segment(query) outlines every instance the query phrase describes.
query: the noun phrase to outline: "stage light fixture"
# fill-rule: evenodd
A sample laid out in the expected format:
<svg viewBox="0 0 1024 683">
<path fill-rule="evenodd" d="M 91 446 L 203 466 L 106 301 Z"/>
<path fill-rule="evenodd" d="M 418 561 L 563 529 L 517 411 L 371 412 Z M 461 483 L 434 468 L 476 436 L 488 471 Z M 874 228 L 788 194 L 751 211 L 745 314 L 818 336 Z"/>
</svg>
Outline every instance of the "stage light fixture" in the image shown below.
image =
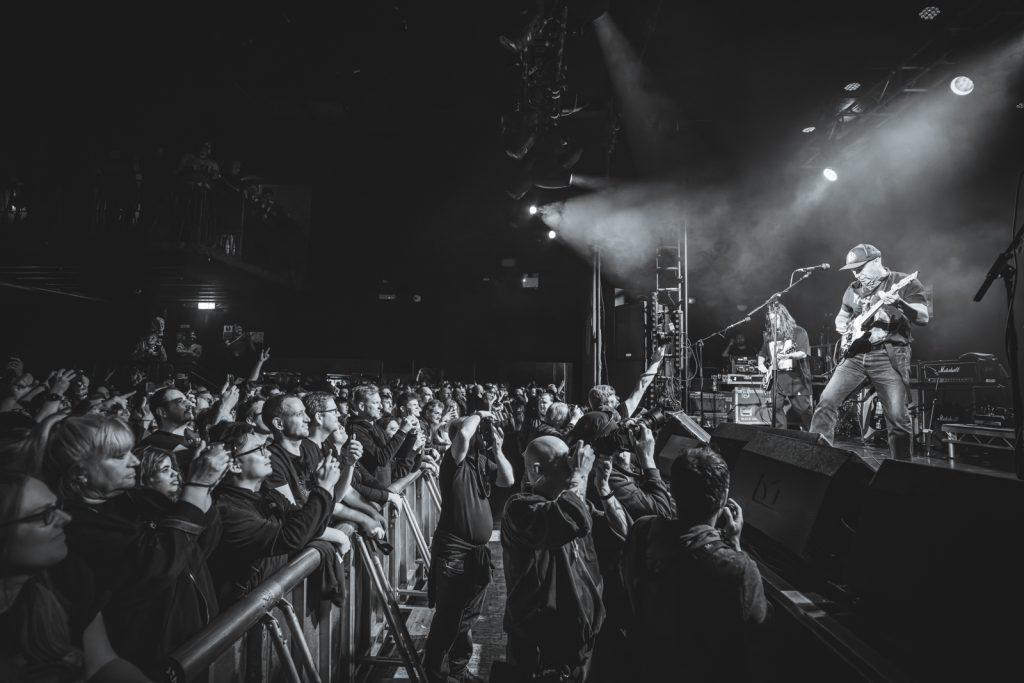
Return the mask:
<svg viewBox="0 0 1024 683">
<path fill-rule="evenodd" d="M 557 234 L 555 230 L 549 230 L 547 234 L 548 238 L 552 240 L 554 240 L 557 236 Z"/>
<path fill-rule="evenodd" d="M 959 96 L 965 96 L 974 91 L 974 83 L 972 79 L 966 76 L 961 75 L 953 78 L 950 83 L 950 88 L 953 93 Z"/>
<path fill-rule="evenodd" d="M 532 216 L 537 214 L 538 212 L 538 207 L 535 205 L 530 205 L 528 209 L 528 213 Z"/>
<path fill-rule="evenodd" d="M 844 85 L 844 90 L 848 92 L 854 92 L 861 88 L 861 83 L 857 82 L 851 82 Z"/>
<path fill-rule="evenodd" d="M 919 17 L 923 20 L 927 21 L 934 20 L 941 12 L 940 8 L 935 6 L 925 6 L 919 13 Z"/>
<path fill-rule="evenodd" d="M 1023 101 L 1016 103 L 1015 108 L 1018 110 L 1024 110 L 1024 101 Z"/>
<path fill-rule="evenodd" d="M 813 133 L 816 129 L 816 127 L 814 126 L 808 126 L 804 128 L 803 128 L 801 132 L 805 134 Z"/>
<path fill-rule="evenodd" d="M 213 310 L 216 308 L 216 304 L 213 302 L 201 302 L 203 301 L 197 303 L 197 310 Z"/>
<path fill-rule="evenodd" d="M 834 182 L 838 179 L 838 175 L 836 171 L 831 168 L 825 168 L 822 173 L 826 180 L 830 182 Z"/>
</svg>

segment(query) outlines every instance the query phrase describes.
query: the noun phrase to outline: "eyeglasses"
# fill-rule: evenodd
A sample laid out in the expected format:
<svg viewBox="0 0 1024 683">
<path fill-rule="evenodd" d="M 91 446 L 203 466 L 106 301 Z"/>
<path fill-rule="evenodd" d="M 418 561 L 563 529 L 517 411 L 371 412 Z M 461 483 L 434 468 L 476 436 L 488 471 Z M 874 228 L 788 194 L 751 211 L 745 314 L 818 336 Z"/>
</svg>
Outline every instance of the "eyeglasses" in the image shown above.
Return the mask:
<svg viewBox="0 0 1024 683">
<path fill-rule="evenodd" d="M 330 409 L 326 409 L 318 411 L 316 412 L 323 413 L 341 413 L 340 409 L 336 407 L 337 408 Z"/>
<path fill-rule="evenodd" d="M 58 514 L 62 509 L 61 504 L 52 504 L 47 506 L 42 510 L 22 518 L 11 520 L 0 525 L 0 528 L 18 524 L 34 522 L 38 520 L 42 521 L 44 526 L 48 526 L 54 524 L 58 518 Z"/>
<path fill-rule="evenodd" d="M 233 457 L 237 459 L 250 454 L 258 452 L 265 456 L 269 444 L 264 443 L 259 446 L 255 448 L 236 454 Z"/>
</svg>

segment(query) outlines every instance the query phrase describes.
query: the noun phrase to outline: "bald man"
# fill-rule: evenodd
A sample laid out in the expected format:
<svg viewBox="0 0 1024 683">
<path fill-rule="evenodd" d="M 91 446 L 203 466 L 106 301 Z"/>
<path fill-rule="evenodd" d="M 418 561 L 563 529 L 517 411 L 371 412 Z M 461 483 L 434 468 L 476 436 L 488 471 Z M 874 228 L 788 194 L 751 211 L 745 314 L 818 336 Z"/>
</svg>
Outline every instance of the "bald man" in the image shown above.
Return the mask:
<svg viewBox="0 0 1024 683">
<path fill-rule="evenodd" d="M 583 681 L 586 676 L 596 636 L 602 625 L 605 613 L 602 597 L 602 578 L 591 533 L 595 516 L 604 514 L 590 507 L 585 496 L 588 477 L 596 459 L 590 445 L 580 444 L 572 452 L 563 440 L 553 436 L 543 436 L 531 441 L 524 454 L 528 490 L 513 496 L 506 504 L 501 529 L 507 595 L 504 628 L 508 635 L 508 659 L 524 679 L 547 670 L 557 670 L 568 680 Z M 598 477 L 607 489 L 607 476 L 602 469 Z M 610 470 L 610 463 L 600 465 Z"/>
</svg>

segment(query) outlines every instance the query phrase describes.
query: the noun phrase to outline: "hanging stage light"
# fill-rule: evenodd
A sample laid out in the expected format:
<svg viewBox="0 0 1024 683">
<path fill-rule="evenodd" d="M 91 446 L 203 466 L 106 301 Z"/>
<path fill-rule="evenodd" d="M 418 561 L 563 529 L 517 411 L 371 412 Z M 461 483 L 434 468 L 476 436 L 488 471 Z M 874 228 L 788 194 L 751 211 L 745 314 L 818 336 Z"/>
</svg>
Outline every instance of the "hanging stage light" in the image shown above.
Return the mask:
<svg viewBox="0 0 1024 683">
<path fill-rule="evenodd" d="M 538 211 L 538 207 L 535 205 L 530 205 L 528 209 L 528 212 L 531 216 L 536 215 Z"/>
<path fill-rule="evenodd" d="M 940 8 L 933 6 L 925 6 L 919 13 L 919 17 L 923 20 L 927 21 L 934 20 L 941 12 Z"/>
<path fill-rule="evenodd" d="M 547 234 L 548 238 L 552 240 L 554 240 L 557 236 L 557 234 L 555 230 L 549 230 Z"/>
<path fill-rule="evenodd" d="M 813 133 L 816 129 L 816 127 L 814 126 L 808 126 L 804 128 L 803 128 L 801 132 L 805 134 Z"/>
<path fill-rule="evenodd" d="M 974 84 L 973 80 L 966 76 L 955 76 L 950 83 L 950 88 L 953 93 L 959 96 L 965 96 L 974 91 Z"/>
<path fill-rule="evenodd" d="M 844 90 L 848 92 L 852 92 L 856 91 L 861 87 L 861 83 L 857 82 L 851 82 L 844 85 Z"/>
<path fill-rule="evenodd" d="M 838 179 L 838 175 L 836 171 L 831 168 L 825 168 L 822 173 L 826 180 L 830 182 L 834 182 Z"/>
</svg>

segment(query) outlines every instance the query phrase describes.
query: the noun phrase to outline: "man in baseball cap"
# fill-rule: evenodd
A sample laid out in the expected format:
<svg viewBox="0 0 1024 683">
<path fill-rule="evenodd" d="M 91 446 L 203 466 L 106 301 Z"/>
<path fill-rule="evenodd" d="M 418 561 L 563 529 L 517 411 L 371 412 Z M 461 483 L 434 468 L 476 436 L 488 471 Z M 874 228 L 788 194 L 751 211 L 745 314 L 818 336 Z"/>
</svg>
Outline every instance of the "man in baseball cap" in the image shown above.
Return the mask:
<svg viewBox="0 0 1024 683">
<path fill-rule="evenodd" d="M 875 303 L 881 303 L 881 307 L 859 328 L 868 331 L 863 337 L 850 345 L 822 393 L 812 418 L 809 431 L 821 434 L 831 444 L 838 418 L 838 410 L 847 397 L 867 383 L 873 386 L 881 400 L 885 414 L 891 455 L 897 459 L 910 459 L 913 447 L 912 423 L 907 406 L 907 392 L 912 338 L 910 325 L 925 325 L 930 321 L 930 295 L 916 278 L 909 280 L 897 291 L 894 284 L 903 282 L 907 275 L 888 269 L 882 262 L 880 250 L 869 244 L 858 244 L 848 252 L 843 270 L 851 271 L 856 279 L 845 291 L 841 307 L 835 321 L 837 331 L 844 334 L 860 314 Z"/>
<path fill-rule="evenodd" d="M 861 243 L 857 245 L 850 250 L 846 257 L 846 264 L 839 270 L 850 270 L 859 268 L 870 261 L 881 257 L 881 252 L 874 245 Z"/>
</svg>

